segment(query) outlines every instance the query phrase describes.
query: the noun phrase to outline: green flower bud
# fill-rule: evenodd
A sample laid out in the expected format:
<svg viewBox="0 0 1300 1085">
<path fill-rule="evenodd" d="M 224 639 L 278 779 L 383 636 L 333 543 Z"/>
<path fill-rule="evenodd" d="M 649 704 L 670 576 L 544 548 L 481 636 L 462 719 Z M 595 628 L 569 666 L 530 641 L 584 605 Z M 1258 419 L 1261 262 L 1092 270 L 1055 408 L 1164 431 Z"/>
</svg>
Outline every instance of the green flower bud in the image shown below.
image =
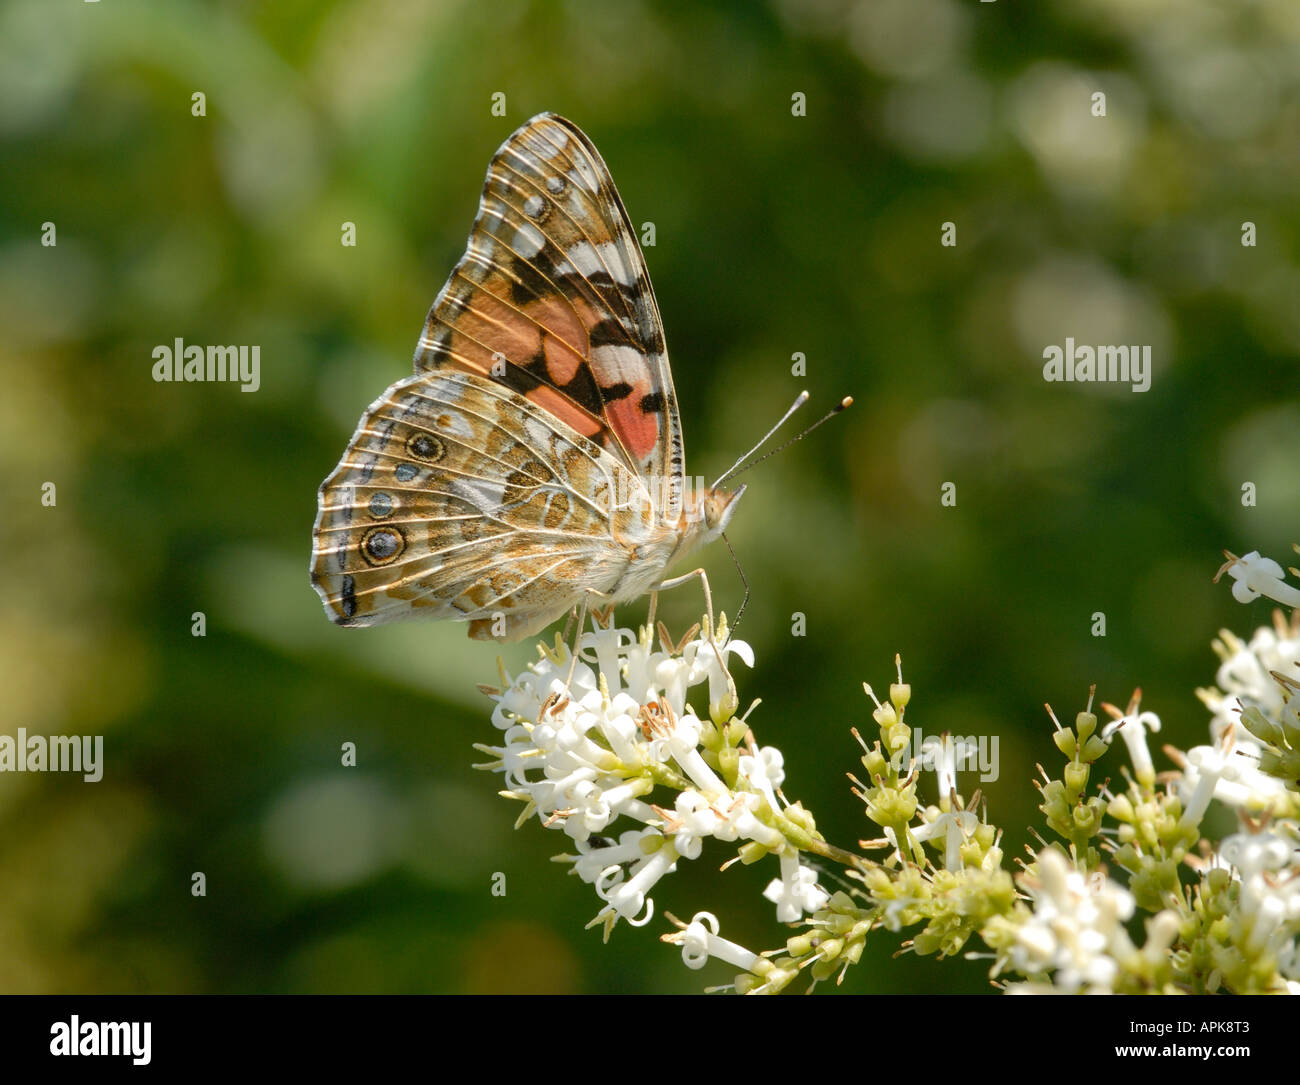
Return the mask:
<svg viewBox="0 0 1300 1085">
<path fill-rule="evenodd" d="M 839 957 L 844 945 L 843 939 L 831 938 L 822 942 L 818 949 L 818 953 L 823 960 L 830 961 L 836 960 Z"/>
<path fill-rule="evenodd" d="M 802 932 L 788 938 L 786 942 L 786 950 L 793 958 L 802 958 L 806 956 L 812 951 L 814 936 L 812 932 Z"/>
<path fill-rule="evenodd" d="M 842 890 L 837 890 L 832 896 L 825 907 L 830 910 L 845 914 L 855 914 L 859 913 L 859 908 L 851 896 Z"/>
<path fill-rule="evenodd" d="M 1101 759 L 1109 748 L 1103 740 L 1096 736 L 1092 736 L 1084 744 L 1081 754 L 1081 759 L 1091 764 Z"/>
<path fill-rule="evenodd" d="M 1097 810 L 1090 804 L 1082 804 L 1073 809 L 1073 823 L 1079 831 L 1090 835 L 1096 832 L 1099 825 L 1099 816 Z"/>
<path fill-rule="evenodd" d="M 1127 795 L 1119 794 L 1111 801 L 1108 807 L 1108 811 L 1112 817 L 1122 822 L 1131 823 L 1135 816 L 1134 808 Z"/>
<path fill-rule="evenodd" d="M 729 682 L 727 691 L 722 695 L 716 704 L 711 704 L 709 708 L 710 717 L 716 725 L 721 726 L 728 722 L 735 714 L 739 705 L 738 698 L 733 685 Z"/>
<path fill-rule="evenodd" d="M 880 750 L 874 748 L 862 756 L 861 762 L 866 770 L 869 779 L 875 779 L 884 775 L 889 765 L 888 760 Z"/>
<path fill-rule="evenodd" d="M 1081 741 L 1086 742 L 1096 731 L 1098 721 L 1096 715 L 1089 711 L 1085 711 L 1077 714 L 1075 722 L 1075 728 Z"/>
<path fill-rule="evenodd" d="M 1077 795 L 1083 792 L 1087 786 L 1091 766 L 1086 763 L 1072 763 L 1066 765 L 1063 772 L 1063 779 L 1068 790 L 1073 794 Z"/>
<path fill-rule="evenodd" d="M 881 788 L 876 790 L 876 795 L 868 807 L 868 815 L 881 826 L 897 826 L 906 825 L 915 814 L 918 804 L 916 797 L 910 788 L 905 791 Z"/>
</svg>

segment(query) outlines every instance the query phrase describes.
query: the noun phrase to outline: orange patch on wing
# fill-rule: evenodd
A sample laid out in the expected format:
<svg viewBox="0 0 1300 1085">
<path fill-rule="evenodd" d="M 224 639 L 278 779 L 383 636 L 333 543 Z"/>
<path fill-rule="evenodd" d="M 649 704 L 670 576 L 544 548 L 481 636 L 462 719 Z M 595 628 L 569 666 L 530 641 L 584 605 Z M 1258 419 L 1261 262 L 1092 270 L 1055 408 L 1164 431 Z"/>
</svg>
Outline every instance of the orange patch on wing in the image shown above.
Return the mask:
<svg viewBox="0 0 1300 1085">
<path fill-rule="evenodd" d="M 606 404 L 605 410 L 615 434 L 636 460 L 643 460 L 656 446 L 659 434 L 659 420 L 656 414 L 643 412 L 632 395 L 623 399 Z"/>
<path fill-rule="evenodd" d="M 546 371 L 551 380 L 560 385 L 568 384 L 576 374 L 582 362 L 581 358 L 572 351 L 565 343 L 550 335 L 543 337 L 542 346 L 546 367 Z"/>
<path fill-rule="evenodd" d="M 455 335 L 451 344 L 452 349 L 474 365 L 489 370 L 493 361 L 492 352 L 500 352 L 509 360 L 521 362 L 536 353 L 541 338 L 538 329 L 511 307 L 485 291 L 480 291 L 474 302 L 474 307 L 460 315 L 454 326 Z M 478 342 L 471 343 L 463 340 L 465 336 Z"/>
<path fill-rule="evenodd" d="M 590 438 L 596 436 L 604 427 L 601 421 L 587 412 L 561 393 L 552 388 L 541 386 L 528 392 L 526 398 L 544 409 L 570 426 L 582 435 Z"/>
<path fill-rule="evenodd" d="M 571 304 L 566 301 L 539 301 L 526 306 L 523 312 L 543 330 L 542 345 L 549 375 L 554 382 L 561 385 L 570 383 L 586 356 L 587 330 Z"/>
</svg>

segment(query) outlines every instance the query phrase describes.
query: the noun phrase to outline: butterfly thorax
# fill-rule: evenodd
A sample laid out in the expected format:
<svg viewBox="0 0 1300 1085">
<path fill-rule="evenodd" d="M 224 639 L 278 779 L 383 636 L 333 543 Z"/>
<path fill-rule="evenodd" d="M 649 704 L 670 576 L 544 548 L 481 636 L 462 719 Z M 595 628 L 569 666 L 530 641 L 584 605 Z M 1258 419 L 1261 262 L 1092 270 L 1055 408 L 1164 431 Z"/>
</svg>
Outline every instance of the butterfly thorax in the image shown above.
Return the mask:
<svg viewBox="0 0 1300 1085">
<path fill-rule="evenodd" d="M 693 489 L 688 485 L 682 496 L 682 510 L 674 521 L 655 515 L 645 518 L 624 518 L 615 516 L 613 522 L 615 536 L 622 545 L 628 561 L 615 583 L 605 590 L 618 601 L 630 600 L 655 589 L 664 578 L 669 568 L 695 550 L 716 538 L 726 529 L 744 487 L 734 491 L 699 487 Z M 626 529 L 619 531 L 620 522 Z"/>
</svg>

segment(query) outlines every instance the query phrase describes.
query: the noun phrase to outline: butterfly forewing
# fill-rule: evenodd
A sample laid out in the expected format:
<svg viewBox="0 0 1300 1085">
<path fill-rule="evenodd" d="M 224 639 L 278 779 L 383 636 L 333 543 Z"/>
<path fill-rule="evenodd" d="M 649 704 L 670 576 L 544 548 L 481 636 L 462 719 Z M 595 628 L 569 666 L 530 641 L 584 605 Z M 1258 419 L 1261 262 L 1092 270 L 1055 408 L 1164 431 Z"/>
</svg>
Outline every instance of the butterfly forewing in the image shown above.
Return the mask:
<svg viewBox="0 0 1300 1085">
<path fill-rule="evenodd" d="M 567 120 L 543 113 L 516 131 L 493 156 L 466 252 L 433 304 L 416 353 L 416 371 L 451 367 L 484 375 L 522 394 L 600 444 L 663 492 L 657 503 L 666 519 L 680 512 L 683 459 L 680 423 L 658 309 L 636 236 L 604 161 L 586 136 Z"/>
</svg>

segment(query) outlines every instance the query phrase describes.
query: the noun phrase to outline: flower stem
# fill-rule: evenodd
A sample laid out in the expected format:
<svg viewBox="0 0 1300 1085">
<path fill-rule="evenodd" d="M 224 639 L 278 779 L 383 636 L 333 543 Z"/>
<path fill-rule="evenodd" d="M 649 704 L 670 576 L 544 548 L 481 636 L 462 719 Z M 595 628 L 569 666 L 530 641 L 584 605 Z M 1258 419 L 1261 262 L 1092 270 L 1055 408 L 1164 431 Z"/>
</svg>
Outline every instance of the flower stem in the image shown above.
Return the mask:
<svg viewBox="0 0 1300 1085">
<path fill-rule="evenodd" d="M 809 851 L 823 858 L 834 861 L 846 866 L 858 868 L 863 868 L 870 864 L 871 860 L 820 839 L 813 838 L 805 845 L 803 850 Z"/>
</svg>

